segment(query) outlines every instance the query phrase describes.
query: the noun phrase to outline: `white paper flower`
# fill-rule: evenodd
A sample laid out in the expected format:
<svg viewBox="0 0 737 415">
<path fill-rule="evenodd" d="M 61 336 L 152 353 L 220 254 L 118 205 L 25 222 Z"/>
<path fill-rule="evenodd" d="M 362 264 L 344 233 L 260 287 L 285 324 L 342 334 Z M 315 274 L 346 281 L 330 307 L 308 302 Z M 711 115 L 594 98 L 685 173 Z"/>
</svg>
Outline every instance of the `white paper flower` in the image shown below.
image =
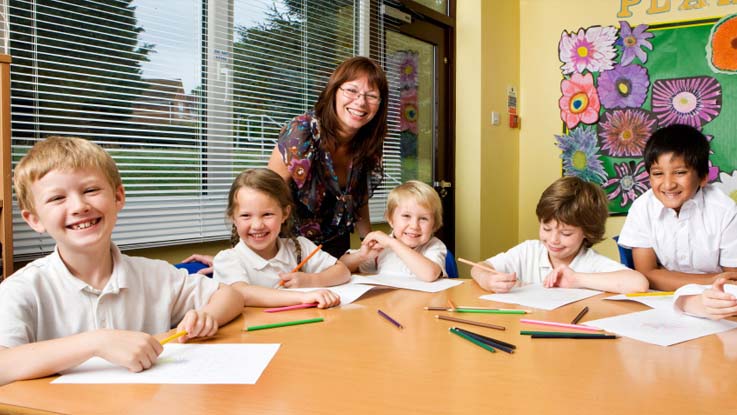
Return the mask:
<svg viewBox="0 0 737 415">
<path fill-rule="evenodd" d="M 737 202 L 737 170 L 734 170 L 731 175 L 724 172 L 719 173 L 719 182 L 714 182 L 713 185 L 722 191 L 731 198 Z"/>
</svg>

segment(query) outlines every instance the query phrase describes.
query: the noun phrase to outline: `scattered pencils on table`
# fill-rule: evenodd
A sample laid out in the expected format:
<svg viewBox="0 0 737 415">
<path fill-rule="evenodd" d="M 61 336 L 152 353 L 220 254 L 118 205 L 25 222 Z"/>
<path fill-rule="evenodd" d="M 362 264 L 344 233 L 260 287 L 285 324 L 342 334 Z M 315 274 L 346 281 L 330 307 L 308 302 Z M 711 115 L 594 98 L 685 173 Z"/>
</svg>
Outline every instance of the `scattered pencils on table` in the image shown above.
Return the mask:
<svg viewBox="0 0 737 415">
<path fill-rule="evenodd" d="M 473 332 L 460 328 L 454 327 L 452 329 L 458 331 L 471 337 L 496 349 L 501 350 L 507 353 L 514 353 L 516 346 L 512 344 Z"/>
<path fill-rule="evenodd" d="M 560 323 L 556 322 L 539 320 L 527 319 L 520 319 L 520 322 L 529 324 L 538 325 L 550 326 L 581 330 L 592 331 L 601 331 L 601 329 L 596 328 L 582 325 L 574 324 Z"/>
</svg>

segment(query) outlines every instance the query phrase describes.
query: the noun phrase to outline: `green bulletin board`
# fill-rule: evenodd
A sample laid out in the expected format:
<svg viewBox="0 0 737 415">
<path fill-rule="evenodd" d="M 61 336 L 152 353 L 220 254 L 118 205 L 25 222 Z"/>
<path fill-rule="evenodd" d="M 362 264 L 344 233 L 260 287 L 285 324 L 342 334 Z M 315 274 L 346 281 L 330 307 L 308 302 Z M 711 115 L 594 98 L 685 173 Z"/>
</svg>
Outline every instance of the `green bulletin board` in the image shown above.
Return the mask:
<svg viewBox="0 0 737 415">
<path fill-rule="evenodd" d="M 710 140 L 712 150 L 709 180 L 737 201 L 737 15 L 724 18 L 646 26 L 620 22 L 620 28 L 595 26 L 573 32 L 563 31 L 559 45 L 559 54 L 563 76 L 559 106 L 564 127 L 561 135 L 555 136 L 562 153 L 564 175 L 575 175 L 600 184 L 610 198 L 609 209 L 612 214 L 625 214 L 634 199 L 650 187 L 641 154 L 647 139 L 658 127 L 678 123 L 689 124 L 701 130 Z"/>
</svg>

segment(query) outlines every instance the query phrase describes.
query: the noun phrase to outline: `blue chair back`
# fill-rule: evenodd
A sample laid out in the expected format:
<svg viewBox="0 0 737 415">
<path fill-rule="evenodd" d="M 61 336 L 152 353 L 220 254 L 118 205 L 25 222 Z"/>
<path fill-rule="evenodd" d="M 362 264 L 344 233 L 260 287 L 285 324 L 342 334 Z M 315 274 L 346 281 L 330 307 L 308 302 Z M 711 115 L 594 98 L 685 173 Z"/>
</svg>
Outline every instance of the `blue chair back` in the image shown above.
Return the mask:
<svg viewBox="0 0 737 415">
<path fill-rule="evenodd" d="M 618 244 L 618 236 L 614 236 L 613 238 L 618 248 L 620 258 L 620 262 L 629 268 L 634 269 L 634 263 L 632 255 L 632 250 L 628 248 L 623 247 Z"/>
<path fill-rule="evenodd" d="M 181 269 L 186 269 L 189 274 L 195 274 L 200 270 L 208 267 L 209 266 L 201 262 L 195 261 L 196 262 L 191 262 L 174 264 L 175 267 Z M 208 274 L 205 276 L 212 278 L 212 273 Z"/>
<path fill-rule="evenodd" d="M 452 252 L 448 250 L 446 256 L 446 272 L 449 278 L 458 278 L 459 275 L 456 261 L 454 256 Z"/>
</svg>

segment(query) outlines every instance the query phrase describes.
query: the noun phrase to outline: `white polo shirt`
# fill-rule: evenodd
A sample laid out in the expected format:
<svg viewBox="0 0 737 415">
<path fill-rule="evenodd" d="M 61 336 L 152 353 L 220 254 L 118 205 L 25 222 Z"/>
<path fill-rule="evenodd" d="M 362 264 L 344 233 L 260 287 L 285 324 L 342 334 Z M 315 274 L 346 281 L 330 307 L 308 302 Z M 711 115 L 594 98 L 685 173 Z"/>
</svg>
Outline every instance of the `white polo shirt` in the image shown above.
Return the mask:
<svg viewBox="0 0 737 415">
<path fill-rule="evenodd" d="M 274 258 L 267 260 L 251 250 L 242 240 L 233 248 L 221 251 L 214 258 L 214 272 L 213 279 L 222 283 L 231 284 L 237 282 L 244 282 L 254 285 L 273 288 L 277 288 L 280 280 L 278 274 L 291 272 L 298 264 L 295 245 L 290 238 L 278 238 L 278 252 Z M 318 273 L 336 264 L 337 259 L 321 249 L 300 269 L 301 272 L 310 273 Z M 303 237 L 296 237 L 301 247 L 302 258 L 306 258 L 317 246 L 308 239 Z"/>
<path fill-rule="evenodd" d="M 218 283 L 200 275 L 187 275 L 186 271 L 177 269 L 167 262 L 138 257 L 131 257 L 121 254 L 117 247 L 112 244 L 113 270 L 109 280 L 103 290 L 98 290 L 72 275 L 61 259 L 56 249 L 52 254 L 32 262 L 18 271 L 0 285 L 0 345 L 8 347 L 69 336 L 83 332 L 103 328 L 139 331 L 154 334 L 167 331 L 179 323 L 187 311 L 204 306 L 218 287 Z"/>
<path fill-rule="evenodd" d="M 701 295 L 703 292 L 711 287 L 711 285 L 688 284 L 677 289 L 674 294 L 673 299 L 674 309 L 679 312 L 683 313 L 685 311 L 677 305 L 677 301 L 679 297 L 693 295 Z M 724 292 L 737 296 L 737 285 L 730 284 L 726 284 L 724 287 Z"/>
<path fill-rule="evenodd" d="M 668 270 L 689 273 L 715 273 L 722 272 L 722 267 L 737 267 L 737 206 L 734 201 L 712 185 L 707 185 L 682 205 L 678 216 L 674 210 L 665 207 L 650 190 L 636 199 L 629 211 L 618 241 L 620 245 L 629 248 L 653 248 L 659 263 Z"/>
<path fill-rule="evenodd" d="M 398 255 L 392 249 L 384 249 L 375 259 L 365 261 L 359 265 L 359 272 L 364 273 L 388 273 L 400 275 L 404 275 L 416 278 L 416 277 Z M 445 264 L 447 253 L 447 249 L 444 243 L 436 237 L 432 237 L 428 242 L 415 248 L 416 251 L 441 267 L 443 277 L 447 275 L 445 268 Z M 352 250 L 352 254 L 359 250 Z"/>
<path fill-rule="evenodd" d="M 553 269 L 548 256 L 548 252 L 543 243 L 538 240 L 528 240 L 506 251 L 484 261 L 490 264 L 498 271 L 505 273 L 515 272 L 517 276 L 517 285 L 532 283 L 542 283 L 546 277 Z M 622 264 L 600 254 L 589 248 L 582 248 L 568 267 L 575 271 L 583 273 L 597 273 L 619 271 L 629 269 Z"/>
</svg>

